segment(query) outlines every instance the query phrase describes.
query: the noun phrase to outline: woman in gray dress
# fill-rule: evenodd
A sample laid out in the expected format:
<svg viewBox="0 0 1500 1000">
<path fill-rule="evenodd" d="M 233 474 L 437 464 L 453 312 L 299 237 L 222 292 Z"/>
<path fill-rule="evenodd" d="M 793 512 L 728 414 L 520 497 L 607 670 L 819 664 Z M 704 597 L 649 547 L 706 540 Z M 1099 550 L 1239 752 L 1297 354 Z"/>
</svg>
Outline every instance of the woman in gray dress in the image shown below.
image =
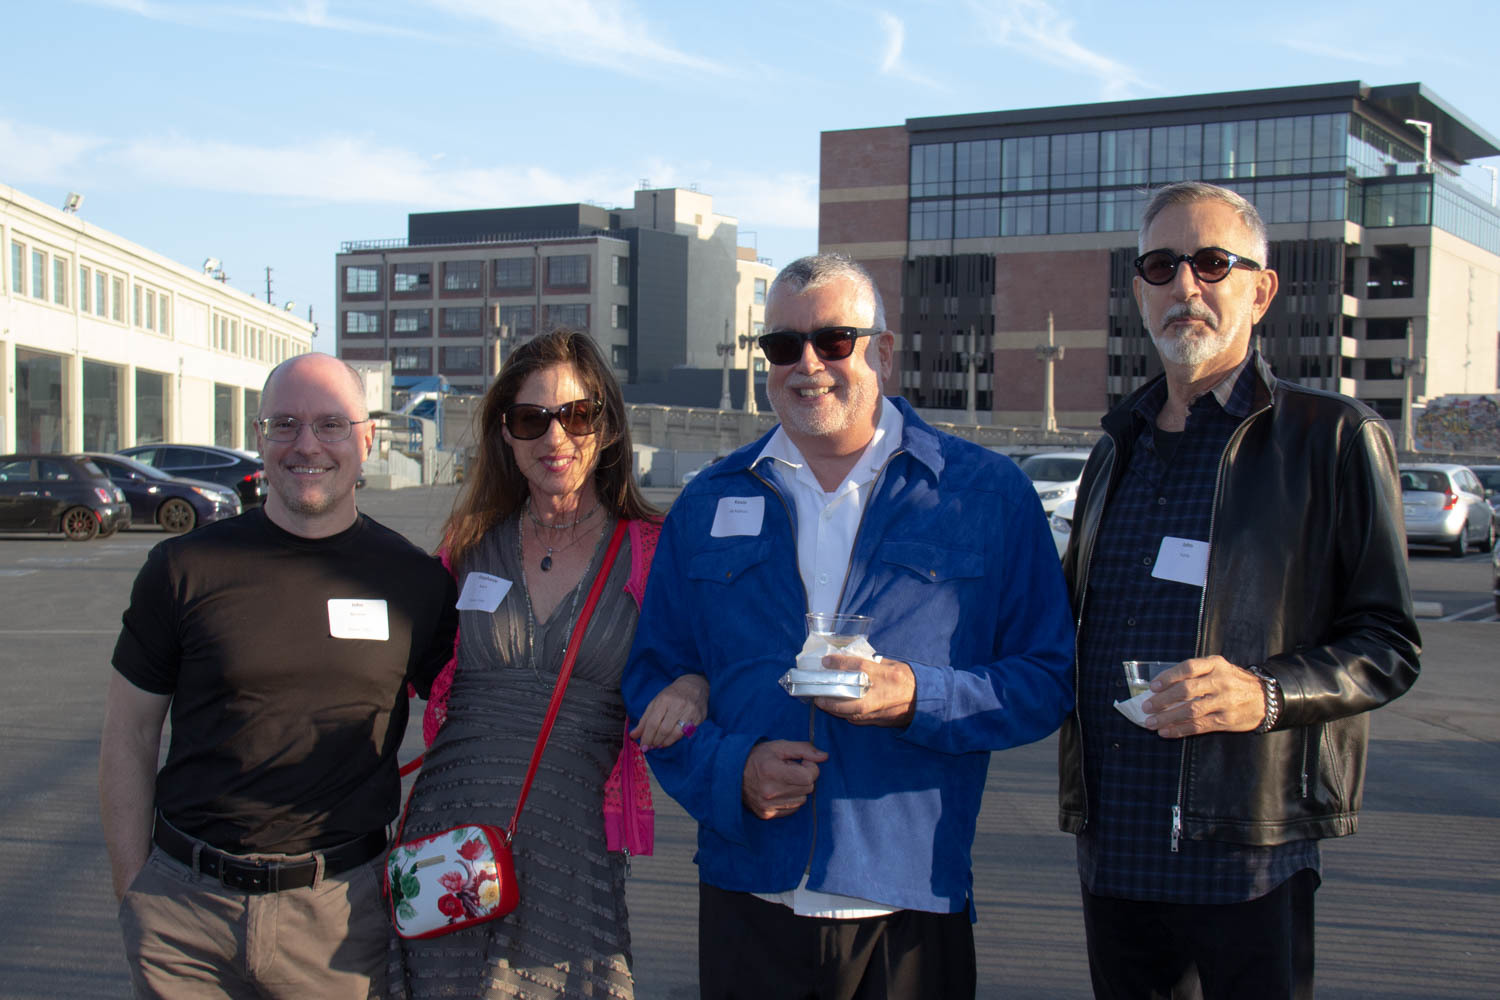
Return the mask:
<svg viewBox="0 0 1500 1000">
<path fill-rule="evenodd" d="M 618 684 L 631 643 L 659 517 L 633 483 L 631 451 L 620 390 L 587 334 L 558 331 L 525 343 L 511 356 L 483 401 L 479 456 L 445 529 L 444 550 L 463 594 L 487 593 L 481 608 L 461 610 L 456 668 L 446 702 L 434 691 L 439 724 L 412 794 L 402 838 L 409 840 L 469 822 L 503 826 L 509 819 L 584 595 L 600 570 L 606 545 L 618 519 L 627 520 L 629 529 L 588 628 L 512 845 L 521 903 L 504 918 L 421 942 L 392 937 L 389 989 L 391 997 L 629 998 L 633 995 L 622 855 L 607 852 L 603 814 L 604 786 L 621 748 L 625 715 Z M 663 745 L 689 734 L 706 713 L 707 682 L 692 675 L 661 692 L 632 734 L 645 745 Z"/>
</svg>

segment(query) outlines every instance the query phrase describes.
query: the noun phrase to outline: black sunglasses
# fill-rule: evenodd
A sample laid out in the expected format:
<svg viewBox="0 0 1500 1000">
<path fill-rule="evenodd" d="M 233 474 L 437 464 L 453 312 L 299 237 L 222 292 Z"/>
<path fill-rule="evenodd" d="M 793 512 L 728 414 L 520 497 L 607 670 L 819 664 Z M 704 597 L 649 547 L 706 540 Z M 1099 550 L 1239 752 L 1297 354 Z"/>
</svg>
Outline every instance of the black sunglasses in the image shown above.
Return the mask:
<svg viewBox="0 0 1500 1000">
<path fill-rule="evenodd" d="M 565 403 L 551 409 L 535 404 L 513 404 L 505 409 L 502 422 L 511 435 L 518 440 L 531 440 L 543 437 L 554 418 L 566 433 L 577 436 L 593 435 L 598 429 L 598 418 L 602 411 L 602 401 L 595 399 L 582 399 Z"/>
<path fill-rule="evenodd" d="M 1203 247 L 1192 254 L 1179 255 L 1169 249 L 1152 250 L 1135 259 L 1134 266 L 1137 272 L 1144 281 L 1153 285 L 1166 285 L 1174 279 L 1180 263 L 1187 262 L 1197 280 L 1206 283 L 1216 283 L 1225 279 L 1235 266 L 1251 271 L 1262 270 L 1262 265 L 1248 258 L 1230 252 L 1220 247 Z"/>
<path fill-rule="evenodd" d="M 810 341 L 818 358 L 824 361 L 835 361 L 847 358 L 852 354 L 856 340 L 860 337 L 878 335 L 882 330 L 841 326 L 827 327 L 811 332 L 789 331 L 775 331 L 758 337 L 758 343 L 768 361 L 777 366 L 794 364 L 802 357 L 805 344 Z"/>
</svg>

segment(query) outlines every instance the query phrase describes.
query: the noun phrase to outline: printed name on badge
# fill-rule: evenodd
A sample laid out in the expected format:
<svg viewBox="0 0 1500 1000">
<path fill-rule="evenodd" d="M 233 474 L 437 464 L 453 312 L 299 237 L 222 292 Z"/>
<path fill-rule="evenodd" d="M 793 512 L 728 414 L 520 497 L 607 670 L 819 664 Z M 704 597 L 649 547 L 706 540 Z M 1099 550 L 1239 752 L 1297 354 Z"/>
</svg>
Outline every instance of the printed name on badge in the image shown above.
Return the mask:
<svg viewBox="0 0 1500 1000">
<path fill-rule="evenodd" d="M 497 609 L 512 585 L 512 581 L 482 572 L 471 572 L 466 575 L 462 589 L 456 605 L 457 610 L 475 610 L 492 614 Z"/>
<path fill-rule="evenodd" d="M 1210 546 L 1208 542 L 1167 536 L 1162 540 L 1151 576 L 1157 578 L 1199 587 L 1205 586 Z"/>
<path fill-rule="evenodd" d="M 724 497 L 720 499 L 710 533 L 712 537 L 755 536 L 760 534 L 763 520 L 765 505 L 765 497 Z"/>
<path fill-rule="evenodd" d="M 328 611 L 330 635 L 335 638 L 389 641 L 387 602 L 383 599 L 328 599 Z"/>
</svg>

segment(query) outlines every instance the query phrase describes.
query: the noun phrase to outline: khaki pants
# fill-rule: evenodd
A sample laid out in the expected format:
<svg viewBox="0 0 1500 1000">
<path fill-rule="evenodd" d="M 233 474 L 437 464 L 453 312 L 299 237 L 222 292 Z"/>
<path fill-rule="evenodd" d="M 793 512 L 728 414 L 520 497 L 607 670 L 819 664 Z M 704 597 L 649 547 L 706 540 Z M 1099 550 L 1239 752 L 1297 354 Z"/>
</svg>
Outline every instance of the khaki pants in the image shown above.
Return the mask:
<svg viewBox="0 0 1500 1000">
<path fill-rule="evenodd" d="M 155 848 L 124 896 L 118 912 L 135 993 L 137 998 L 263 998 L 357 1000 L 384 994 L 389 925 L 380 891 L 381 858 L 308 887 L 265 894 L 245 894 L 225 888 L 217 879 L 196 873 Z"/>
</svg>

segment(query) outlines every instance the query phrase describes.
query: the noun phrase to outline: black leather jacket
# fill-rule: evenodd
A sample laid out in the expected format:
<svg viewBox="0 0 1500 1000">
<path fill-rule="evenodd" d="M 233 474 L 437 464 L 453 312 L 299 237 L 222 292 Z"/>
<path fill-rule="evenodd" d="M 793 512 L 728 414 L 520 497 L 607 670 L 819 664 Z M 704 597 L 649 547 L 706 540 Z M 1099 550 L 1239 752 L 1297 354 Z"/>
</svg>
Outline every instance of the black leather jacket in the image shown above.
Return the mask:
<svg viewBox="0 0 1500 1000">
<path fill-rule="evenodd" d="M 1413 685 L 1419 670 L 1420 636 L 1415 622 L 1405 568 L 1406 551 L 1393 443 L 1380 417 L 1352 399 L 1277 380 L 1257 353 L 1253 359 L 1259 379 L 1254 407 L 1227 444 L 1219 463 L 1210 537 L 1209 567 L 1196 644 L 1197 656 L 1219 654 L 1238 666 L 1258 665 L 1280 682 L 1284 704 L 1275 729 L 1267 734 L 1217 733 L 1184 738 L 1178 780 L 1181 836 L 1262 845 L 1354 834 L 1362 795 L 1369 711 L 1394 699 Z M 1124 400 L 1101 421 L 1107 434 L 1095 448 L 1082 475 L 1064 567 L 1077 620 L 1085 616 L 1088 568 L 1104 505 L 1128 462 L 1132 407 L 1149 385 Z M 1060 827 L 1069 833 L 1083 830 L 1088 820 L 1081 723 L 1076 708 L 1060 730 Z"/>
</svg>

